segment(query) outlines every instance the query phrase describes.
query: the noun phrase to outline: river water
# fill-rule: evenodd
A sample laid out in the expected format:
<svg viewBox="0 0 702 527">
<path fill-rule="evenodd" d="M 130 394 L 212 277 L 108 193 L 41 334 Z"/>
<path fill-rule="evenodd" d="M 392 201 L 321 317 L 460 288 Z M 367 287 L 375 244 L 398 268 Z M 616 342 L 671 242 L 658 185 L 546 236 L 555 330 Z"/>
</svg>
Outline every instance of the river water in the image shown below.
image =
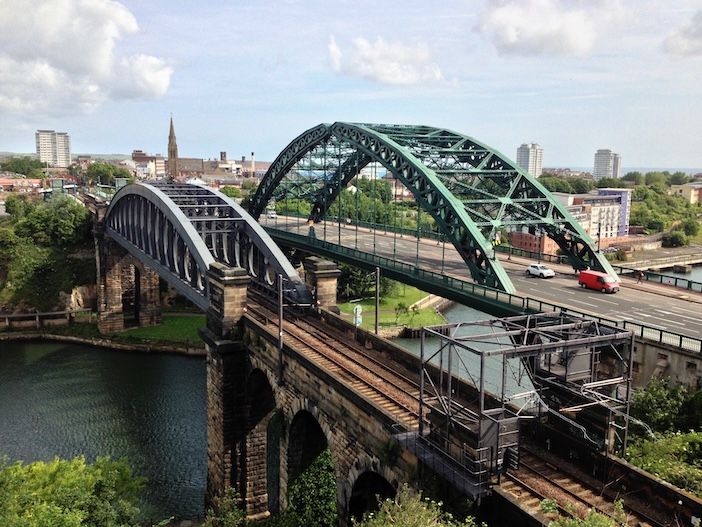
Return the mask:
<svg viewBox="0 0 702 527">
<path fill-rule="evenodd" d="M 171 355 L 118 352 L 72 344 L 42 343 L 12 343 L 0 342 L 0 457 L 28 462 L 56 457 L 68 458 L 83 454 L 91 462 L 96 456 L 127 457 L 138 474 L 149 478 L 142 509 L 148 519 L 171 517 L 190 518 L 202 516 L 206 481 L 206 389 L 205 362 L 201 359 Z"/>
<path fill-rule="evenodd" d="M 141 508 L 149 520 L 171 516 L 178 518 L 194 518 L 202 515 L 206 480 L 206 389 L 205 362 L 201 359 L 172 355 L 119 352 L 73 344 L 51 343 L 2 343 L 0 347 L 0 457 L 28 462 L 51 459 L 55 456 L 66 458 L 83 455 L 91 462 L 96 456 L 127 457 L 137 473 L 149 479 Z M 445 313 L 448 320 L 454 322 L 486 319 L 488 315 L 464 306 L 454 306 Z M 420 341 L 399 339 L 398 343 L 417 353 Z M 492 378 L 499 378 L 499 368 L 495 367 Z"/>
</svg>

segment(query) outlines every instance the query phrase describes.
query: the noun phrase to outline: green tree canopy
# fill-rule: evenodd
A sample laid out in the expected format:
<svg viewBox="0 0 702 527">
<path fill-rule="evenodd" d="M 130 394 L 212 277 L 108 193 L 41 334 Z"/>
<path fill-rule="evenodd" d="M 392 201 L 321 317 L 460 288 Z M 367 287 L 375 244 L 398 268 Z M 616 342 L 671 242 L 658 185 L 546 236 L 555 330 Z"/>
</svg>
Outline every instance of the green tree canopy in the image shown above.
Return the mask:
<svg viewBox="0 0 702 527">
<path fill-rule="evenodd" d="M 240 189 L 230 186 L 225 186 L 220 188 L 220 192 L 221 192 L 225 195 L 232 198 L 238 198 L 242 196 Z"/>
<path fill-rule="evenodd" d="M 16 224 L 15 231 L 18 236 L 31 239 L 38 245 L 64 247 L 73 246 L 83 242 L 89 238 L 89 234 L 92 223 L 87 209 L 67 196 L 58 196 L 45 203 L 42 203 L 23 215 Z"/>
<path fill-rule="evenodd" d="M 89 184 L 94 184 L 113 185 L 115 178 L 121 178 L 132 179 L 133 177 L 132 173 L 124 167 L 120 167 L 109 163 L 96 162 L 90 165 L 86 171 L 86 179 Z"/>
<path fill-rule="evenodd" d="M 22 174 L 29 177 L 43 177 L 44 173 L 42 171 L 42 163 L 36 159 L 28 157 L 16 157 L 4 162 L 0 166 L 2 170 Z"/>
<path fill-rule="evenodd" d="M 6 200 L 5 205 L 6 211 L 12 218 L 15 222 L 31 213 L 36 207 L 38 202 L 36 200 L 32 200 L 27 194 L 22 194 L 12 193 Z"/>
<path fill-rule="evenodd" d="M 626 182 L 621 179 L 617 178 L 603 178 L 597 181 L 597 188 L 625 188 L 629 186 Z"/>
<path fill-rule="evenodd" d="M 26 465 L 20 462 L 9 464 L 5 461 L 0 461 L 0 525 L 35 527 L 53 526 L 62 527 L 136 527 L 140 525 L 138 502 L 144 480 L 134 476 L 130 467 L 125 461 L 117 461 L 99 457 L 94 464 L 87 464 L 82 456 L 71 460 L 61 460 L 57 458 L 49 462 L 40 461 Z"/>
</svg>

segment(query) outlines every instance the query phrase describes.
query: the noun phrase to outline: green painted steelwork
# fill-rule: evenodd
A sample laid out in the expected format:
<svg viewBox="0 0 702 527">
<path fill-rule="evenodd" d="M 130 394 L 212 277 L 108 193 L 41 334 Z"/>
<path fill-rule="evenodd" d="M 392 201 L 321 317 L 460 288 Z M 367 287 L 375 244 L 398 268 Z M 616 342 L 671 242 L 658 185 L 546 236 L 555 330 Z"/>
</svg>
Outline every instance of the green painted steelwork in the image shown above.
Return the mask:
<svg viewBox="0 0 702 527">
<path fill-rule="evenodd" d="M 379 163 L 409 190 L 421 209 L 433 218 L 439 232 L 454 245 L 478 283 L 512 292 L 516 290 L 496 257 L 492 244 L 502 229 L 515 230 L 523 228 L 552 238 L 575 269 L 591 268 L 616 275 L 604 257 L 596 251 L 593 241 L 565 208 L 534 178 L 500 153 L 471 138 L 449 130 L 424 126 L 339 123 L 321 124 L 301 134 L 284 149 L 267 172 L 251 201 L 249 211 L 257 219 L 272 199 L 304 199 L 312 204 L 311 221 L 318 222 L 324 217 L 343 189 L 359 176 L 360 171 L 372 163 Z"/>
</svg>

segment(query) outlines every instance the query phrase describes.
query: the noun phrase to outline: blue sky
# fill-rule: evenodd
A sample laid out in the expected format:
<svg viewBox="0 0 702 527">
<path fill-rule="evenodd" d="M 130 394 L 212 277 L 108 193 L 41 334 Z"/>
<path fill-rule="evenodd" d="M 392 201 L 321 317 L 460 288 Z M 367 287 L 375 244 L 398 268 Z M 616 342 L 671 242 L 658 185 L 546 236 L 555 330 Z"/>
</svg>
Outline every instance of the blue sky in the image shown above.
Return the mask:
<svg viewBox="0 0 702 527">
<path fill-rule="evenodd" d="M 257 159 L 272 159 L 295 135 L 321 122 L 345 121 L 423 124 L 450 128 L 474 137 L 514 158 L 519 143 L 537 141 L 544 147 L 544 166 L 591 166 L 595 149 L 610 148 L 622 155 L 625 166 L 672 167 L 702 167 L 702 1 L 602 0 L 408 1 L 211 1 L 1 0 L 0 5 L 0 151 L 32 151 L 36 128 L 52 128 L 71 133 L 74 152 L 128 153 L 134 148 L 166 153 L 169 114 L 173 113 L 181 156 L 215 157 L 223 149 L 233 158 L 255 151 Z"/>
</svg>

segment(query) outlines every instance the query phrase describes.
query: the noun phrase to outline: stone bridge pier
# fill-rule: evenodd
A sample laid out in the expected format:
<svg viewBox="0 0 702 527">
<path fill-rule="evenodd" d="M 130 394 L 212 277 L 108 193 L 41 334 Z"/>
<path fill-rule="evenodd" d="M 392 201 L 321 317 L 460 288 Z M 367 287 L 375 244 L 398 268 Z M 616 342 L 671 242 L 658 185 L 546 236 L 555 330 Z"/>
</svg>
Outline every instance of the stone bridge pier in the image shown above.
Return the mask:
<svg viewBox="0 0 702 527">
<path fill-rule="evenodd" d="M 249 278 L 243 269 L 232 269 L 216 263 L 211 265 L 208 275 L 211 303 L 207 316 L 207 327 L 200 331 L 207 348 L 208 430 L 208 466 L 207 501 L 223 493 L 229 485 L 235 489 L 249 518 L 258 520 L 287 507 L 289 486 L 325 449 L 330 451 L 336 483 L 337 507 L 341 525 L 348 525 L 351 514 L 361 514 L 373 505 L 376 495 L 392 497 L 399 485 L 417 478 L 417 459 L 394 443 L 391 433 L 392 420 L 359 394 L 340 382 L 329 372 L 297 351 L 286 341 L 281 355 L 277 342 L 277 324 L 261 324 L 257 318 L 246 316 L 246 291 Z M 325 280 L 335 273 L 322 264 Z"/>
<path fill-rule="evenodd" d="M 95 244 L 97 279 L 98 313 L 98 328 L 101 334 L 121 331 L 130 326 L 145 326 L 159 324 L 161 319 L 159 285 L 159 275 L 130 254 L 106 235 L 100 221 L 95 228 Z"/>
</svg>

